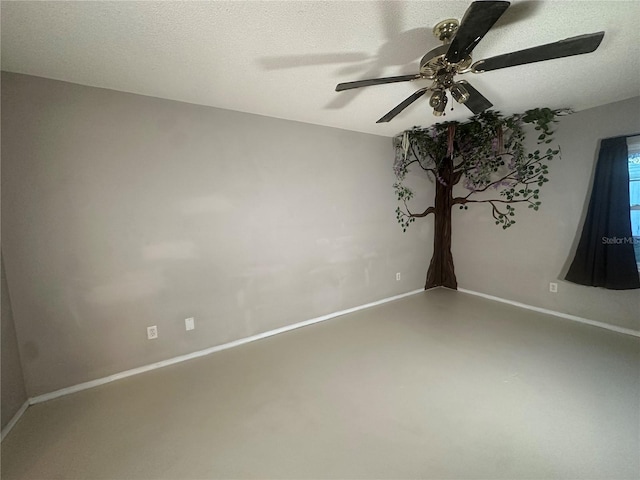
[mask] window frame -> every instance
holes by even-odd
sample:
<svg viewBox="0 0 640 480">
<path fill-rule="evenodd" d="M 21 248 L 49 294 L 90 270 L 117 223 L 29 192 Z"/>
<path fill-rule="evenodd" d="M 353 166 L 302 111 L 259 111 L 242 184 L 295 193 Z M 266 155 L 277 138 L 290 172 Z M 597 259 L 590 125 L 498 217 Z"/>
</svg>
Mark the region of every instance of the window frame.
<svg viewBox="0 0 640 480">
<path fill-rule="evenodd" d="M 640 203 L 635 204 L 631 198 L 631 184 L 637 182 L 640 186 L 640 176 L 632 178 L 631 165 L 638 163 L 640 166 L 640 135 L 627 138 L 629 172 L 630 210 L 630 219 L 632 223 L 632 235 L 634 231 L 633 216 L 631 216 L 631 212 L 640 211 Z M 634 248 L 638 270 L 640 273 L 640 236 L 632 236 L 632 240 L 634 243 Z M 638 225 L 636 229 L 640 228 Z"/>
</svg>

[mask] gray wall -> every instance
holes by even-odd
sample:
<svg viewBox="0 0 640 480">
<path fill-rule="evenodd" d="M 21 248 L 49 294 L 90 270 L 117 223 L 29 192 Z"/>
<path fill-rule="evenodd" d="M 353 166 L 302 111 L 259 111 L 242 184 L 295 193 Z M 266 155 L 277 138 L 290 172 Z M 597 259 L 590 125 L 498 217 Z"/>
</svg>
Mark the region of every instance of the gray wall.
<svg viewBox="0 0 640 480">
<path fill-rule="evenodd" d="M 2 243 L 28 395 L 36 395 L 423 287 L 431 245 L 431 226 L 427 222 L 405 235 L 395 222 L 391 140 L 386 138 L 71 84 L 34 77 L 2 73 Z M 159 339 L 146 340 L 146 326 L 158 325 Z M 196 318 L 196 329 L 186 333 L 183 318 Z M 402 281 L 396 282 L 395 273 L 402 272 Z"/>
<path fill-rule="evenodd" d="M 640 330 L 640 290 L 616 291 L 577 285 L 562 280 L 573 257 L 586 211 L 600 139 L 614 136 L 640 132 L 640 97 L 631 99 L 579 112 L 561 119 L 557 127 L 556 139 L 562 150 L 562 158 L 550 164 L 550 181 L 542 188 L 540 209 L 537 213 L 525 208 L 516 208 L 517 223 L 505 231 L 495 225 L 489 208 L 484 205 L 471 206 L 468 211 L 454 211 L 453 251 L 459 287 L 615 325 Z M 558 282 L 558 293 L 549 293 L 549 282 Z"/>
<path fill-rule="evenodd" d="M 8 292 L 3 258 L 0 262 L 1 268 L 1 334 L 0 377 L 0 390 L 1 394 L 0 405 L 0 429 L 4 428 L 17 412 L 27 399 L 20 360 L 10 300 Z"/>
<path fill-rule="evenodd" d="M 88 87 L 34 77 L 2 73 L 2 242 L 15 322 L 28 395 L 36 395 L 422 287 L 432 247 L 432 220 L 418 221 L 404 235 L 395 222 L 391 141 L 385 138 Z M 519 211 L 517 224 L 505 232 L 494 225 L 488 209 L 478 206 L 454 214 L 454 258 L 460 287 L 621 326 L 640 329 L 638 291 L 618 292 L 573 285 L 559 279 L 575 246 L 595 160 L 598 138 L 640 131 L 640 98 L 566 116 L 557 130 L 564 157 L 552 165 L 540 212 Z M 420 207 L 431 201 L 432 185 L 418 174 L 410 182 L 421 188 L 415 204 Z M 146 326 L 158 324 L 160 339 L 146 340 Z M 196 317 L 196 331 L 184 331 L 184 317 Z M 560 281 L 559 294 L 548 293 L 549 281 Z M 402 281 L 395 282 L 395 272 L 402 272 Z"/>
</svg>

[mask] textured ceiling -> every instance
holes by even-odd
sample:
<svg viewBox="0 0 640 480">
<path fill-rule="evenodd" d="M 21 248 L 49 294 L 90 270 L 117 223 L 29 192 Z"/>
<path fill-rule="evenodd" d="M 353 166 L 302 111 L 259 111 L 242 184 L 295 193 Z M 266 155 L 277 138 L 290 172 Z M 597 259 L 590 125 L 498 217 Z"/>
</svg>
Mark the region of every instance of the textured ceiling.
<svg viewBox="0 0 640 480">
<path fill-rule="evenodd" d="M 434 24 L 446 18 L 461 18 L 470 1 L 324 1 L 106 2 L 4 2 L 1 6 L 2 69 L 77 83 L 364 132 L 389 136 L 415 125 L 426 126 L 436 122 L 424 97 L 388 124 L 375 124 L 377 119 L 420 87 L 431 83 L 425 80 L 400 84 L 379 85 L 340 93 L 334 91 L 336 83 L 374 77 L 416 73 L 421 55 L 440 44 L 430 32 Z M 579 110 L 640 95 L 640 28 L 640 1 L 599 1 L 515 1 L 473 52 L 475 60 L 604 29 L 606 34 L 599 50 L 590 54 L 484 73 L 463 76 L 494 103 L 494 108 L 510 114 L 538 106 L 569 107 Z M 459 105 L 442 120 L 460 120 L 471 115 L 465 107 Z"/>
</svg>

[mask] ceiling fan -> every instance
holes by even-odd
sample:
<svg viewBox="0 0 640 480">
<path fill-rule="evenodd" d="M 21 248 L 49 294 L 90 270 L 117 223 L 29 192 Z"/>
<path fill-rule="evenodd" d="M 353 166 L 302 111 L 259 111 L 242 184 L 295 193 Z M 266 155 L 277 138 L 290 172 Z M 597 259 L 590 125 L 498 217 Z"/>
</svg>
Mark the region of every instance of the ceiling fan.
<svg viewBox="0 0 640 480">
<path fill-rule="evenodd" d="M 336 91 L 340 91 L 381 84 L 427 79 L 433 81 L 432 85 L 418 90 L 378 120 L 376 123 L 388 122 L 414 102 L 428 92 L 432 92 L 429 102 L 435 116 L 443 115 L 448 101 L 447 91 L 455 101 L 466 106 L 472 113 L 477 114 L 494 105 L 465 80 L 455 80 L 454 76 L 470 72 L 480 73 L 520 65 L 593 52 L 598 48 L 604 36 L 604 31 L 567 38 L 560 41 L 480 60 L 473 63 L 470 53 L 510 5 L 510 1 L 474 1 L 468 8 L 460 22 L 455 19 L 449 19 L 439 22 L 433 29 L 433 33 L 443 44 L 428 52 L 420 61 L 419 73 L 415 74 L 362 80 L 337 84 Z"/>
</svg>

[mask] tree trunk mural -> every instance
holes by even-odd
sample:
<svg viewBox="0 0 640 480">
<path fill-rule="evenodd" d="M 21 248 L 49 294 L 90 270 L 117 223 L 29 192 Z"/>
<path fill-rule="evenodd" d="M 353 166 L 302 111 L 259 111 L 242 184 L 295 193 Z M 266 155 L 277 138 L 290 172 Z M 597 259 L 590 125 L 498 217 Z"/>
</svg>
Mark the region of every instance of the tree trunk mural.
<svg viewBox="0 0 640 480">
<path fill-rule="evenodd" d="M 452 226 L 453 186 L 452 182 L 453 170 L 453 161 L 448 157 L 442 162 L 438 171 L 440 181 L 436 182 L 436 191 L 434 205 L 434 250 L 427 274 L 425 289 L 441 286 L 457 289 L 457 283 L 454 271 L 453 257 L 451 250 Z"/>
<path fill-rule="evenodd" d="M 438 124 L 426 129 L 416 127 L 395 137 L 396 158 L 394 164 L 397 181 L 394 185 L 398 199 L 402 206 L 396 209 L 396 217 L 404 231 L 418 218 L 434 215 L 434 249 L 427 275 L 425 289 L 441 286 L 458 289 L 452 252 L 452 210 L 456 205 L 465 211 L 470 204 L 489 203 L 495 223 L 505 229 L 515 224 L 515 205 L 521 204 L 538 211 L 540 188 L 548 181 L 548 162 L 560 154 L 559 148 L 548 148 L 544 153 L 539 148 L 527 154 L 523 145 L 525 138 L 524 125 L 531 124 L 538 133 L 538 145 L 550 144 L 553 140 L 551 127 L 557 116 L 569 113 L 568 109 L 556 110 L 541 108 L 506 117 L 492 111 L 487 111 L 475 116 L 468 122 L 462 124 L 454 122 Z M 409 204 L 415 193 L 403 183 L 411 165 L 416 165 L 426 171 L 435 184 L 434 204 L 421 213 L 410 211 Z M 467 193 L 454 197 L 455 187 L 462 181 Z"/>
</svg>

